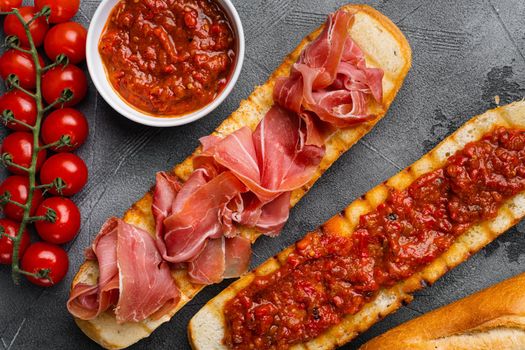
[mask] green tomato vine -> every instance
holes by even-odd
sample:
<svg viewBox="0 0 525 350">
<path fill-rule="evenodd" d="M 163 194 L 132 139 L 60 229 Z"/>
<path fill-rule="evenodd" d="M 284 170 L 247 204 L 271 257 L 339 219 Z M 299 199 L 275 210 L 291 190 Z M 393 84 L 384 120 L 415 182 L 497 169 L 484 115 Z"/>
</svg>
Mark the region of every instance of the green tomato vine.
<svg viewBox="0 0 525 350">
<path fill-rule="evenodd" d="M 5 124 L 12 123 L 18 123 L 31 131 L 33 136 L 33 146 L 31 164 L 29 168 L 13 163 L 11 155 L 6 153 L 1 155 L 1 161 L 6 166 L 13 166 L 27 173 L 29 181 L 29 190 L 26 203 L 22 204 L 12 200 L 8 191 L 0 196 L 0 205 L 12 204 L 23 209 L 23 217 L 18 231 L 15 237 L 7 236 L 0 226 L 0 235 L 11 240 L 13 244 L 12 265 L 11 263 L 12 278 L 15 284 L 19 284 L 20 275 L 25 275 L 37 278 L 49 278 L 49 270 L 42 270 L 36 273 L 25 271 L 20 267 L 20 246 L 23 234 L 29 224 L 41 220 L 46 220 L 52 222 L 56 221 L 56 213 L 50 208 L 44 216 L 31 216 L 31 210 L 34 194 L 36 189 L 48 190 L 54 187 L 59 193 L 65 186 L 64 180 L 58 178 L 50 184 L 37 185 L 36 178 L 37 155 L 39 151 L 52 147 L 70 146 L 70 136 L 64 136 L 59 140 L 51 144 L 39 145 L 42 120 L 45 114 L 57 105 L 67 102 L 72 99 L 73 93 L 68 89 L 63 91 L 61 97 L 46 107 L 43 102 L 41 82 L 43 74 L 48 70 L 58 65 L 64 65 L 69 62 L 64 55 L 60 55 L 55 62 L 46 66 L 40 64 L 38 52 L 30 31 L 30 24 L 40 17 L 45 16 L 47 21 L 51 12 L 48 6 L 36 13 L 30 21 L 26 22 L 17 8 L 7 12 L 0 12 L 0 15 L 15 15 L 23 26 L 29 43 L 29 50 L 19 46 L 19 39 L 13 36 L 6 38 L 5 47 L 31 55 L 36 71 L 36 86 L 34 94 L 20 86 L 18 77 L 11 75 L 6 79 L 7 89 L 18 89 L 35 100 L 37 108 L 37 117 L 34 127 L 16 119 L 11 111 L 5 110 L 0 117 Z"/>
</svg>

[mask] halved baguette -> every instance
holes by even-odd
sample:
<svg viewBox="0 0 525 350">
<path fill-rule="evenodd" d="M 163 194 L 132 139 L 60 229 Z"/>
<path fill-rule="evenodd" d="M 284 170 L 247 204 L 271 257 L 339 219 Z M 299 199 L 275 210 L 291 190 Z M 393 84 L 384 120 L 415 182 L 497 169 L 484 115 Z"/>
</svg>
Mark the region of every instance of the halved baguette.
<svg viewBox="0 0 525 350">
<path fill-rule="evenodd" d="M 525 349 L 525 273 L 524 273 L 453 303 L 428 313 L 399 326 L 373 339 L 362 346 L 359 350 L 381 350 L 394 349 L 417 350 L 479 350 L 494 349 L 517 350 Z"/>
<path fill-rule="evenodd" d="M 356 14 L 355 22 L 350 29 L 351 36 L 365 53 L 368 66 L 381 67 L 385 73 L 383 81 L 383 104 L 372 106 L 379 118 L 352 128 L 340 130 L 327 142 L 325 155 L 314 176 L 308 184 L 292 193 L 291 206 L 295 205 L 299 200 L 330 165 L 373 127 L 385 114 L 400 88 L 411 66 L 411 49 L 406 39 L 398 28 L 386 17 L 369 6 L 357 5 L 348 5 L 341 8 Z M 148 320 L 138 323 L 117 324 L 113 312 L 107 312 L 92 320 L 87 321 L 76 318 L 76 322 L 83 332 L 96 342 L 108 349 L 118 349 L 127 347 L 147 336 L 163 323 L 167 321 L 182 307 L 198 293 L 204 286 L 190 283 L 185 271 L 173 271 L 173 276 L 181 291 L 182 296 L 179 304 L 163 317 L 157 320 Z M 242 101 L 239 108 L 218 127 L 214 134 L 224 136 L 244 126 L 255 127 L 273 104 L 272 92 L 276 78 L 288 75 L 293 64 L 298 58 L 304 47 L 319 35 L 323 27 L 320 27 L 304 39 L 299 45 L 283 62 L 264 85 L 257 87 L 247 100 Z M 148 193 L 123 215 L 125 221 L 144 229 L 153 234 L 155 227 L 151 209 L 152 194 Z M 98 267 L 95 262 L 87 261 L 81 266 L 72 284 L 82 283 L 95 284 L 98 276 Z M 193 156 L 200 151 L 197 149 L 194 154 L 175 167 L 173 171 L 182 181 L 186 180 L 193 170 L 192 163 Z M 254 241 L 259 235 L 255 230 L 242 228 L 242 234 Z"/>
<path fill-rule="evenodd" d="M 307 343 L 294 345 L 290 349 L 333 349 L 348 342 L 367 329 L 376 322 L 412 299 L 411 293 L 433 282 L 504 232 L 525 216 L 525 191 L 505 202 L 501 207 L 496 218 L 476 225 L 459 237 L 447 251 L 421 271 L 388 289 L 382 289 L 374 300 L 366 304 L 363 309 L 356 314 L 345 317 L 343 321 Z M 360 216 L 374 210 L 379 204 L 384 202 L 391 189 L 404 190 L 417 178 L 424 174 L 440 168 L 444 165 L 448 157 L 464 147 L 467 143 L 477 140 L 497 126 L 515 127 L 525 129 L 525 102 L 521 101 L 489 111 L 470 120 L 454 133 L 443 141 L 434 149 L 412 165 L 370 191 L 347 207 L 342 213 L 337 215 L 324 224 L 324 229 L 330 232 L 337 232 L 344 235 L 350 235 L 358 224 Z M 189 340 L 193 348 L 199 350 L 228 349 L 222 342 L 225 330 L 225 319 L 222 311 L 226 303 L 234 297 L 236 293 L 249 285 L 256 275 L 265 275 L 279 269 L 295 246 L 291 246 L 261 265 L 252 273 L 246 275 L 232 284 L 204 306 L 191 320 L 188 328 Z M 393 350 L 398 347 L 388 347 Z"/>
</svg>

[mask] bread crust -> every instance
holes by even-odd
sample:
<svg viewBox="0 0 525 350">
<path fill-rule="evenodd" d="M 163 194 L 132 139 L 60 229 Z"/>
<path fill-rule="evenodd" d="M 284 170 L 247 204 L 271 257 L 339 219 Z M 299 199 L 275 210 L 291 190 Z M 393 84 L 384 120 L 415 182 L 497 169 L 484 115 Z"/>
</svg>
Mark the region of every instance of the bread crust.
<svg viewBox="0 0 525 350">
<path fill-rule="evenodd" d="M 363 5 L 346 5 L 341 8 L 354 13 L 363 20 L 356 22 L 349 32 L 364 52 L 369 66 L 381 67 L 385 72 L 383 83 L 384 96 L 382 105 L 376 104 L 371 106 L 371 111 L 379 114 L 375 120 L 352 128 L 343 129 L 335 133 L 327 142 L 326 153 L 313 178 L 305 185 L 292 193 L 291 206 L 295 205 L 322 174 L 337 160 L 339 156 L 351 147 L 375 125 L 385 114 L 400 88 L 411 66 L 411 50 L 408 42 L 399 29 L 388 18 L 369 6 Z M 118 325 L 112 312 L 108 311 L 95 319 L 86 321 L 75 318 L 76 323 L 87 336 L 107 349 L 120 349 L 131 345 L 150 334 L 153 330 L 169 319 L 205 286 L 190 283 L 186 271 L 172 271 L 173 276 L 182 293 L 181 302 L 160 320 L 146 320 L 142 322 Z M 234 112 L 215 130 L 214 135 L 225 136 L 244 126 L 254 129 L 273 104 L 272 91 L 277 77 L 288 75 L 292 65 L 296 62 L 304 47 L 318 36 L 324 27 L 321 26 L 305 38 L 274 72 L 264 85 L 256 87 L 251 95 L 240 103 L 240 107 Z M 154 234 L 155 225 L 151 210 L 152 195 L 151 191 L 133 205 L 124 215 L 123 220 Z M 97 282 L 98 270 L 96 263 L 87 261 L 81 266 L 72 283 L 72 287 L 81 282 L 92 284 Z M 194 156 L 201 151 L 198 147 L 195 152 L 181 163 L 173 168 L 173 172 L 181 181 L 185 181 L 193 171 L 192 161 Z M 255 241 L 259 235 L 255 230 L 243 227 L 240 234 Z"/>
<path fill-rule="evenodd" d="M 495 285 L 484 290 L 407 322 L 373 339 L 362 346 L 359 350 L 379 350 L 394 349 L 423 350 L 496 349 L 525 349 L 525 273 Z"/>
<path fill-rule="evenodd" d="M 473 227 L 457 238 L 447 251 L 420 271 L 390 288 L 380 290 L 375 299 L 369 302 L 356 314 L 346 316 L 341 323 L 332 327 L 317 337 L 305 343 L 292 345 L 290 349 L 331 350 L 350 341 L 378 321 L 412 300 L 412 293 L 432 283 L 518 222 L 525 216 L 525 190 L 503 203 L 494 219 L 484 221 Z M 491 110 L 470 120 L 431 151 L 410 166 L 371 190 L 359 199 L 350 204 L 341 214 L 335 216 L 323 225 L 323 231 L 334 232 L 344 235 L 351 235 L 358 224 L 360 216 L 372 211 L 387 198 L 391 190 L 404 190 L 417 178 L 429 172 L 443 167 L 449 156 L 462 149 L 467 143 L 478 140 L 484 135 L 498 126 L 525 129 L 525 102 L 521 101 Z M 211 300 L 191 319 L 188 330 L 190 344 L 195 350 L 228 349 L 222 343 L 226 326 L 223 311 L 225 304 L 235 296 L 237 292 L 247 287 L 256 276 L 266 275 L 279 269 L 293 250 L 295 246 L 290 246 L 274 257 L 266 261 L 251 273 L 244 276 L 232 284 Z M 388 346 L 384 349 L 405 349 L 402 347 Z"/>
</svg>

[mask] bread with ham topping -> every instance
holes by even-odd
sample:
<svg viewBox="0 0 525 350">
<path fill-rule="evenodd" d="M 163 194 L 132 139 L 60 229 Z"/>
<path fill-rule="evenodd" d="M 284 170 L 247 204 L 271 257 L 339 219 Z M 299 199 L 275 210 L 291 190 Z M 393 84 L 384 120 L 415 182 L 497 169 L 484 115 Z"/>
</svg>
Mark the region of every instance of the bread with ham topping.
<svg viewBox="0 0 525 350">
<path fill-rule="evenodd" d="M 294 206 L 329 166 L 371 129 L 385 114 L 400 88 L 411 66 L 411 52 L 408 42 L 399 29 L 386 17 L 369 6 L 359 5 L 346 5 L 341 8 L 355 14 L 355 21 L 349 30 L 352 38 L 365 54 L 367 65 L 371 67 L 379 67 L 384 71 L 382 104 L 373 102 L 369 105 L 370 113 L 379 116 L 373 120 L 350 128 L 338 130 L 326 143 L 326 153 L 314 176 L 306 185 L 292 193 L 290 206 Z M 199 292 L 204 286 L 190 283 L 187 273 L 183 270 L 173 270 L 172 275 L 181 292 L 181 301 L 164 316 L 156 320 L 147 319 L 141 322 L 117 324 L 114 313 L 109 310 L 92 320 L 74 319 L 83 332 L 100 345 L 108 349 L 120 349 L 131 345 L 150 334 L 163 323 L 169 321 L 172 316 Z M 304 48 L 319 35 L 323 28 L 321 27 L 305 38 L 275 71 L 265 84 L 256 88 L 246 100 L 242 101 L 238 110 L 232 113 L 216 130 L 213 134 L 223 137 L 247 125 L 253 130 L 273 104 L 272 92 L 277 78 L 288 75 L 292 66 Z M 150 191 L 124 214 L 124 221 L 143 229 L 154 235 L 155 223 L 151 210 L 152 196 Z M 73 286 L 79 283 L 96 284 L 98 273 L 98 267 L 96 261 L 86 261 L 81 267 L 74 279 Z M 193 171 L 192 159 L 201 149 L 197 149 L 194 154 L 172 170 L 183 183 Z M 254 242 L 260 234 L 253 229 L 241 228 L 241 234 Z"/>
<path fill-rule="evenodd" d="M 345 316 L 342 322 L 330 328 L 319 336 L 304 343 L 291 345 L 290 349 L 333 349 L 350 341 L 381 319 L 413 299 L 412 293 L 434 282 L 448 271 L 462 262 L 510 228 L 525 216 L 525 192 L 521 192 L 505 202 L 499 209 L 496 217 L 477 224 L 458 237 L 448 250 L 418 272 L 389 288 L 380 290 L 376 297 L 355 314 Z M 379 204 L 384 203 L 392 189 L 402 191 L 423 175 L 443 167 L 449 157 L 470 142 L 479 140 L 487 133 L 499 126 L 511 128 L 525 129 L 525 100 L 492 110 L 473 118 L 415 163 L 370 191 L 344 209 L 344 215 L 337 215 L 323 225 L 329 232 L 337 232 L 343 235 L 350 235 L 357 226 L 361 216 L 374 210 Z M 206 304 L 190 321 L 188 332 L 191 345 L 195 350 L 214 349 L 228 349 L 223 343 L 226 327 L 223 310 L 228 301 L 234 298 L 239 291 L 247 287 L 255 277 L 267 275 L 279 269 L 293 250 L 293 245 L 261 265 L 253 272 L 244 276 L 235 282 Z M 399 348 L 386 346 L 385 348 Z"/>
</svg>

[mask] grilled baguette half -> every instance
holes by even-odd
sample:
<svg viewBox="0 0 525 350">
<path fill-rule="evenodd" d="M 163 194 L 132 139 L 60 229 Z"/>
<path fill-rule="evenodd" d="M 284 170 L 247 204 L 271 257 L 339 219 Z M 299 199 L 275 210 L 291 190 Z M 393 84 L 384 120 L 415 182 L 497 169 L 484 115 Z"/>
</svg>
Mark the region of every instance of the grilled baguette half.
<svg viewBox="0 0 525 350">
<path fill-rule="evenodd" d="M 332 327 L 319 336 L 305 343 L 293 345 L 290 349 L 306 349 L 310 350 L 333 349 L 348 342 L 390 313 L 396 311 L 402 304 L 412 301 L 412 293 L 435 281 L 449 270 L 458 265 L 512 226 L 525 216 L 525 191 L 505 201 L 499 210 L 497 217 L 474 226 L 456 239 L 450 248 L 434 261 L 409 278 L 387 289 L 380 290 L 376 298 L 367 304 L 356 314 L 346 316 L 341 323 Z M 522 101 L 491 110 L 470 120 L 454 133 L 445 139 L 434 149 L 412 165 L 370 191 L 347 207 L 342 214 L 337 215 L 323 225 L 328 232 L 338 232 L 344 235 L 350 235 L 358 224 L 360 216 L 372 211 L 386 199 L 391 189 L 404 190 L 417 178 L 427 173 L 442 167 L 450 156 L 470 142 L 478 140 L 485 134 L 497 126 L 513 127 L 525 129 L 525 102 Z M 235 282 L 206 304 L 191 320 L 188 329 L 189 341 L 195 350 L 211 350 L 228 349 L 222 342 L 226 328 L 223 310 L 226 303 L 234 297 L 236 293 L 249 285 L 256 275 L 264 275 L 277 271 L 295 247 L 291 246 L 261 265 L 253 272 L 244 276 Z M 387 347 L 393 349 L 398 347 Z"/>
<path fill-rule="evenodd" d="M 385 114 L 400 88 L 411 66 L 411 49 L 406 39 L 398 28 L 386 17 L 369 6 L 357 5 L 346 5 L 341 8 L 355 14 L 355 22 L 349 30 L 353 39 L 365 53 L 367 65 L 373 67 L 381 67 L 384 71 L 383 88 L 384 94 L 383 103 L 371 105 L 371 111 L 379 116 L 374 120 L 354 127 L 340 130 L 327 141 L 326 153 L 315 174 L 309 183 L 292 193 L 291 206 L 295 205 L 322 174 L 332 164 L 374 126 Z M 173 276 L 181 292 L 181 299 L 177 306 L 162 318 L 155 320 L 148 319 L 138 323 L 117 324 L 114 314 L 109 311 L 92 320 L 83 320 L 76 318 L 76 322 L 83 332 L 100 345 L 108 349 L 119 349 L 127 347 L 148 336 L 163 323 L 169 321 L 172 316 L 198 293 L 204 286 L 190 283 L 186 271 L 173 271 Z M 277 77 L 288 75 L 292 66 L 297 60 L 303 48 L 318 36 L 323 27 L 320 27 L 304 39 L 276 70 L 265 84 L 256 88 L 247 99 L 241 102 L 239 109 L 232 113 L 216 130 L 214 135 L 225 136 L 244 126 L 248 126 L 254 129 L 273 104 L 272 92 Z M 152 195 L 150 191 L 124 214 L 124 220 L 149 232 L 153 235 L 156 230 L 151 210 Z M 80 283 L 95 284 L 98 277 L 98 267 L 95 261 L 86 261 L 81 267 L 74 279 L 73 285 Z M 199 152 L 198 148 L 194 154 L 172 169 L 182 182 L 187 179 L 193 170 L 192 164 L 193 156 Z M 242 234 L 253 241 L 260 235 L 254 229 L 241 228 Z"/>
<path fill-rule="evenodd" d="M 394 349 L 417 350 L 476 350 L 495 349 L 520 350 L 525 348 L 525 273 L 495 285 L 489 288 L 426 314 L 399 326 L 373 339 L 362 346 L 359 350 L 381 350 Z"/>
</svg>

